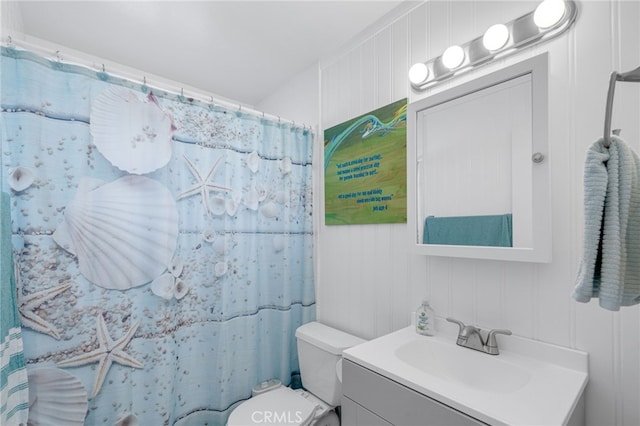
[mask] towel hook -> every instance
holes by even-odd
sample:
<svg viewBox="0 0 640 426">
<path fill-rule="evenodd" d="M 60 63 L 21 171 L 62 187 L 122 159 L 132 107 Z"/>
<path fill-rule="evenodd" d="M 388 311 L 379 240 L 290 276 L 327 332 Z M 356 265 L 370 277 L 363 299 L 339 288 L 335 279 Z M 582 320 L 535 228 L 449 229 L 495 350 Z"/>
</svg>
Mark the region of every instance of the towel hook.
<svg viewBox="0 0 640 426">
<path fill-rule="evenodd" d="M 610 74 L 609 86 L 607 94 L 604 131 L 604 146 L 609 147 L 611 143 L 611 122 L 614 96 L 615 92 L 615 85 L 617 81 L 632 82 L 640 82 L 640 67 L 639 67 L 631 71 L 624 73 L 618 73 L 614 71 Z M 616 129 L 612 132 L 616 136 L 620 134 L 620 129 Z"/>
<path fill-rule="evenodd" d="M 607 96 L 605 114 L 604 141 L 604 146 L 608 148 L 611 143 L 611 119 L 612 113 L 613 101 L 615 90 L 615 86 L 618 76 L 617 72 L 613 71 L 610 76 L 609 85 Z"/>
</svg>

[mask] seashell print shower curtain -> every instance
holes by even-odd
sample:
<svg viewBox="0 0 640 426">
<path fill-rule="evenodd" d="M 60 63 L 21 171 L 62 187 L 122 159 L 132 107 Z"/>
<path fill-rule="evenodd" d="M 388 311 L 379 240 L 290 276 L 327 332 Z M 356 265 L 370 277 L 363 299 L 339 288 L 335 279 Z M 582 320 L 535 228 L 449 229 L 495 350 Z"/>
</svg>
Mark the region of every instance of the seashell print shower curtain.
<svg viewBox="0 0 640 426">
<path fill-rule="evenodd" d="M 30 423 L 46 425 L 223 425 L 233 407 L 250 396 L 253 385 L 275 377 L 287 385 L 298 368 L 294 332 L 298 326 L 315 318 L 312 207 L 312 134 L 306 130 L 196 101 L 78 66 L 48 60 L 26 51 L 3 47 L 1 56 L 2 152 L 3 191 L 10 193 L 17 294 L 29 380 Z"/>
</svg>

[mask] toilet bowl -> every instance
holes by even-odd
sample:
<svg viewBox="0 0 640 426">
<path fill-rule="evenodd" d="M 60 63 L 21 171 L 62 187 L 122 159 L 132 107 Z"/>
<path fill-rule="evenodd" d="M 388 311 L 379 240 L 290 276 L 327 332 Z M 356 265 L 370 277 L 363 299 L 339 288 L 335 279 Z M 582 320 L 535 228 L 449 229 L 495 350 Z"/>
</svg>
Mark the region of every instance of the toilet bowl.
<svg viewBox="0 0 640 426">
<path fill-rule="evenodd" d="M 339 419 L 334 410 L 339 403 L 342 396 L 341 383 L 341 374 L 342 351 L 366 341 L 317 322 L 310 322 L 296 329 L 297 346 L 302 384 L 305 390 L 295 390 L 285 387 L 278 387 L 255 396 L 239 404 L 232 412 L 227 422 L 227 426 L 270 425 L 313 426 L 339 426 Z"/>
<path fill-rule="evenodd" d="M 306 391 L 290 389 L 286 387 L 282 387 L 253 397 L 237 406 L 231 414 L 228 420 L 227 426 L 241 426 L 263 424 L 272 425 L 313 426 L 339 426 L 339 421 L 337 416 L 330 406 Z"/>
</svg>

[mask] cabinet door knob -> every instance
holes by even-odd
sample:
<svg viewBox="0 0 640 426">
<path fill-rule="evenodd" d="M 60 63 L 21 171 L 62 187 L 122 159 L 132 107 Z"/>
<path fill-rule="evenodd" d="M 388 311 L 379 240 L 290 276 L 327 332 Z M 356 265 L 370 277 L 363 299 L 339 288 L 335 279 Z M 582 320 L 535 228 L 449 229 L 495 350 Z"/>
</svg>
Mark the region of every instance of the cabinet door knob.
<svg viewBox="0 0 640 426">
<path fill-rule="evenodd" d="M 537 152 L 532 155 L 532 161 L 535 163 L 539 163 L 543 162 L 545 157 L 542 153 L 538 152 Z"/>
</svg>

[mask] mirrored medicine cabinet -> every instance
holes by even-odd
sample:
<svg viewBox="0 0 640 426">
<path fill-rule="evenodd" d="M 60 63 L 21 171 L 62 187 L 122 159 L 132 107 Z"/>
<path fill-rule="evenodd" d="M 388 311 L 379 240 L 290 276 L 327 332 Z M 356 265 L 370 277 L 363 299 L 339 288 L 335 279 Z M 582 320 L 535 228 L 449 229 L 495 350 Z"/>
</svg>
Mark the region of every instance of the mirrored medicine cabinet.
<svg viewBox="0 0 640 426">
<path fill-rule="evenodd" d="M 408 221 L 411 232 L 411 245 L 418 253 L 427 255 L 531 262 L 551 262 L 550 172 L 548 150 L 548 59 L 546 53 L 409 104 L 408 115 Z"/>
</svg>

